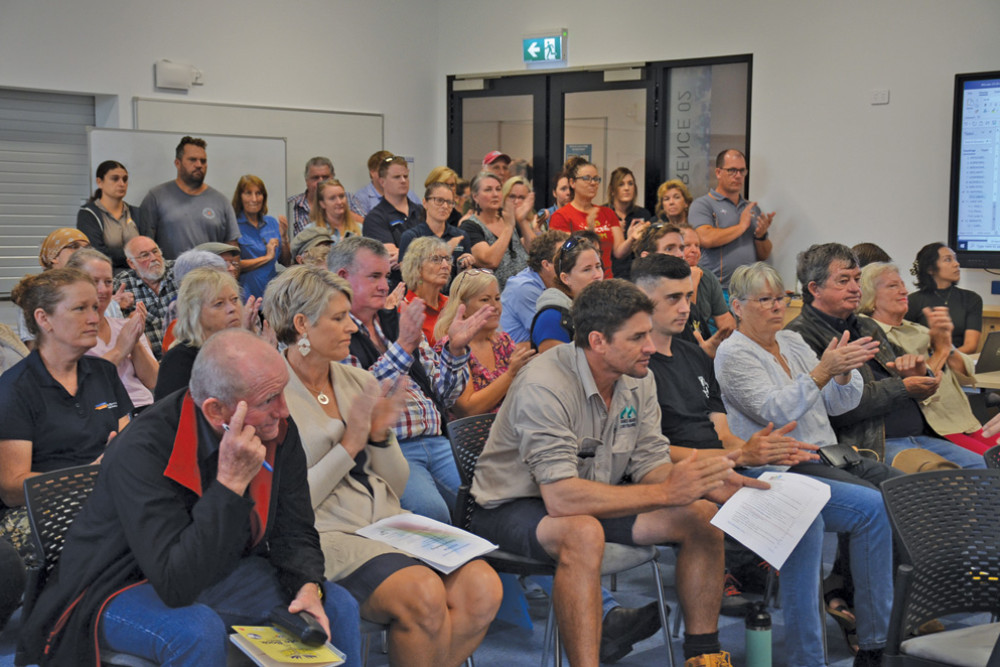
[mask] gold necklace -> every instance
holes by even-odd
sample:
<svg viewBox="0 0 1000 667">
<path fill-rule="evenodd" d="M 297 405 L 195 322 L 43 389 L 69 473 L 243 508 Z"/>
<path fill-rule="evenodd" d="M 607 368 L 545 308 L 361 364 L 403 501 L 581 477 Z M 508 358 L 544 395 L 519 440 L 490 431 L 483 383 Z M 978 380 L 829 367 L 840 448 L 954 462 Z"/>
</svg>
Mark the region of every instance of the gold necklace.
<svg viewBox="0 0 1000 667">
<path fill-rule="evenodd" d="M 305 382 L 305 380 L 300 376 L 302 383 L 310 392 L 316 395 L 316 399 L 320 404 L 325 406 L 330 403 L 330 399 L 325 392 L 321 389 L 319 390 L 315 389 Z"/>
</svg>

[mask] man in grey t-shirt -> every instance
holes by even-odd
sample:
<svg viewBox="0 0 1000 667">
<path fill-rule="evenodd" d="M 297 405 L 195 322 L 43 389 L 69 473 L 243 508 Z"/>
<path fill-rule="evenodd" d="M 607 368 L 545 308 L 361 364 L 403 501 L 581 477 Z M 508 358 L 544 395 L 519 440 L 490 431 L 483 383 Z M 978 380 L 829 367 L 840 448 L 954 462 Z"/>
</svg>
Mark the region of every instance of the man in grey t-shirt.
<svg viewBox="0 0 1000 667">
<path fill-rule="evenodd" d="M 177 178 L 152 188 L 141 203 L 139 226 L 141 234 L 153 238 L 161 248 L 166 259 L 174 259 L 181 253 L 203 243 L 215 241 L 236 245 L 240 234 L 233 208 L 224 195 L 204 183 L 207 167 L 206 141 L 185 135 L 177 146 L 174 164 L 177 170 Z"/>
</svg>

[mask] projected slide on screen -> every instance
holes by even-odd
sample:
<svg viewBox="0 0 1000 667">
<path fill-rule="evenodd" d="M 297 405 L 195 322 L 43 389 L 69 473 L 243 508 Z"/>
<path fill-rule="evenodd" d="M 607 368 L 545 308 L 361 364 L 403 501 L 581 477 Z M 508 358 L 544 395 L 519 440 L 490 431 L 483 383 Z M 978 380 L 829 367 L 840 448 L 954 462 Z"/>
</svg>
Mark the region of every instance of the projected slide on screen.
<svg viewBox="0 0 1000 667">
<path fill-rule="evenodd" d="M 958 180 L 957 185 L 957 251 L 1000 251 L 1000 78 L 982 80 L 964 81 L 962 93 Z"/>
</svg>

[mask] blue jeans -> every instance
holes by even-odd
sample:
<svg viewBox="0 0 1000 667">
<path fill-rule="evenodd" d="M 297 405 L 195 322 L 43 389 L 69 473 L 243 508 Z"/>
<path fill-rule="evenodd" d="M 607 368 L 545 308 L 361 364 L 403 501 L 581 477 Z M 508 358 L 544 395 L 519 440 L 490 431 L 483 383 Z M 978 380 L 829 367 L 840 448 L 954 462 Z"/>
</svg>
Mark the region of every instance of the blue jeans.
<svg viewBox="0 0 1000 667">
<path fill-rule="evenodd" d="M 415 513 L 446 523 L 451 523 L 451 513 L 456 501 L 458 489 L 461 483 L 458 471 L 448 439 L 443 436 L 425 436 L 400 441 L 400 448 L 409 465 L 409 478 L 400 502 L 403 508 Z"/>
<path fill-rule="evenodd" d="M 192 665 L 225 667 L 228 643 L 227 633 L 230 625 L 265 625 L 271 609 L 279 604 L 286 605 L 290 602 L 278 581 L 274 567 L 261 557 L 244 558 L 230 575 L 201 593 L 194 604 L 184 607 L 171 608 L 166 606 L 149 583 L 131 588 L 115 597 L 107 606 L 100 619 L 101 647 L 142 657 L 166 667 Z M 346 654 L 348 666 L 361 665 L 360 615 L 358 603 L 344 588 L 327 581 L 324 586 L 324 608 L 330 623 L 331 643 Z"/>
<path fill-rule="evenodd" d="M 859 643 L 862 650 L 885 647 L 892 597 L 892 535 L 889 521 L 880 492 L 870 487 L 828 479 L 819 479 L 831 489 L 831 498 L 792 552 L 780 571 L 780 594 L 786 629 L 787 664 L 799 667 L 826 666 L 822 637 L 823 619 L 820 606 L 820 586 L 824 532 L 844 532 L 850 535 L 850 564 L 855 586 L 855 610 Z M 745 471 L 748 476 L 757 477 L 765 470 L 758 468 Z"/>
<path fill-rule="evenodd" d="M 887 463 L 891 464 L 894 457 L 903 450 L 913 448 L 923 448 L 938 454 L 962 468 L 969 469 L 986 467 L 983 456 L 943 439 L 923 435 L 894 438 L 886 438 L 885 443 L 885 459 Z"/>
</svg>

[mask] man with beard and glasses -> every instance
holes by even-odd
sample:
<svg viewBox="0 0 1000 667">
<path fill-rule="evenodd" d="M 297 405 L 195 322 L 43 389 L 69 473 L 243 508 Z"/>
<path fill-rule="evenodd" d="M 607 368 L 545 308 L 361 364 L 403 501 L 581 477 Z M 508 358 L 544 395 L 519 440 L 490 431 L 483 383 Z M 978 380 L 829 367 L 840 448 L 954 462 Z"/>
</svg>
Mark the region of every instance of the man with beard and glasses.
<svg viewBox="0 0 1000 667">
<path fill-rule="evenodd" d="M 176 148 L 174 165 L 177 171 L 176 179 L 153 187 L 143 200 L 140 210 L 139 231 L 154 240 L 162 247 L 164 257 L 172 260 L 185 251 L 205 242 L 222 242 L 236 246 L 240 235 L 234 211 L 227 197 L 204 183 L 207 170 L 206 142 L 202 139 L 184 136 Z"/>
<path fill-rule="evenodd" d="M 114 280 L 114 291 L 118 291 L 123 285 L 126 291 L 133 294 L 136 302 L 143 302 L 146 307 L 145 333 L 155 356 L 158 361 L 162 356 L 162 344 L 164 329 L 168 321 L 167 308 L 177 295 L 177 286 L 174 279 L 173 270 L 174 261 L 164 259 L 160 248 L 153 239 L 145 236 L 138 236 L 129 241 L 124 248 L 127 261 L 130 268 L 117 274 Z"/>
</svg>

